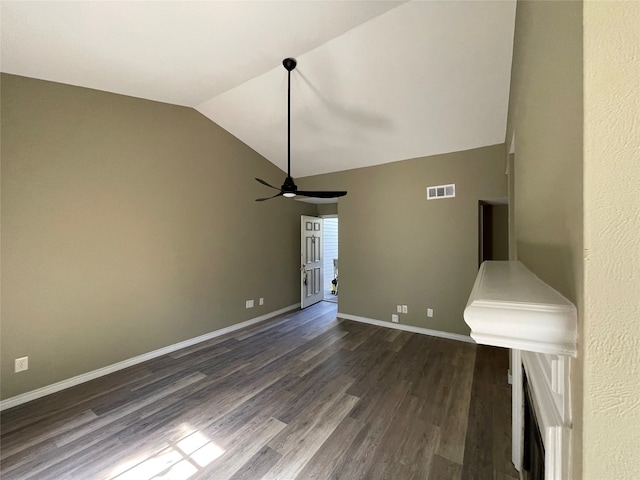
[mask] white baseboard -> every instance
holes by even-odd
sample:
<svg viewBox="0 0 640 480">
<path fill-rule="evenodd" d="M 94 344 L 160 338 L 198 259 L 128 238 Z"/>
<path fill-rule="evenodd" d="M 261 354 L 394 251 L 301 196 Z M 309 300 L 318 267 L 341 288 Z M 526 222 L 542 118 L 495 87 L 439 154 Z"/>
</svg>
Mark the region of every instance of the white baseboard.
<svg viewBox="0 0 640 480">
<path fill-rule="evenodd" d="M 433 336 L 442 338 L 476 344 L 476 342 L 469 336 L 429 329 L 407 325 L 372 319 L 348 314 L 339 313 L 336 315 L 340 318 L 366 323 L 378 326 L 397 329 L 405 331 Z"/>
<path fill-rule="evenodd" d="M 0 411 L 52 394 L 77 385 L 135 365 L 176 351 L 246 327 L 260 322 L 300 307 L 300 302 L 243 322 L 227 327 L 190 339 L 152 351 L 96 370 L 89 372 L 16 396 L 0 401 Z"/>
</svg>

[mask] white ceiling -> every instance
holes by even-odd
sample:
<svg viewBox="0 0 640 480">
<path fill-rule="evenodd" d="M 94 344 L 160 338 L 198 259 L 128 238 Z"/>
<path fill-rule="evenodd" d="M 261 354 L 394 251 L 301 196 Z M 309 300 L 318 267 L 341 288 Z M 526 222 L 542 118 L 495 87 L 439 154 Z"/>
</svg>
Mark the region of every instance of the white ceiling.
<svg viewBox="0 0 640 480">
<path fill-rule="evenodd" d="M 296 57 L 299 66 L 292 72 L 291 174 L 294 178 L 503 143 L 505 138 L 516 0 L 482 1 L 189 1 L 167 2 L 121 1 L 54 1 L 32 2 L 1 0 L 1 71 L 196 108 L 286 172 L 286 96 L 287 74 L 281 63 L 284 57 Z"/>
</svg>

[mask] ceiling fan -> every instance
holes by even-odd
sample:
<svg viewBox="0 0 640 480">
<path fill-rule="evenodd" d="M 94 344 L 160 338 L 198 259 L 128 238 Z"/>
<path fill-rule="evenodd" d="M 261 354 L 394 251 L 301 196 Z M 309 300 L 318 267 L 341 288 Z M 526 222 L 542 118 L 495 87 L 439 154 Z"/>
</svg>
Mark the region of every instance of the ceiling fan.
<svg viewBox="0 0 640 480">
<path fill-rule="evenodd" d="M 256 201 L 264 201 L 281 196 L 288 197 L 303 196 L 317 198 L 335 198 L 347 195 L 347 191 L 303 191 L 299 190 L 290 174 L 290 126 L 291 114 L 290 109 L 291 71 L 297 66 L 297 61 L 292 58 L 287 58 L 283 60 L 283 65 L 288 73 L 288 108 L 287 131 L 287 176 L 284 181 L 283 185 L 279 188 L 273 186 L 261 179 L 254 178 L 260 183 L 280 192 L 270 197 L 256 199 Z"/>
</svg>

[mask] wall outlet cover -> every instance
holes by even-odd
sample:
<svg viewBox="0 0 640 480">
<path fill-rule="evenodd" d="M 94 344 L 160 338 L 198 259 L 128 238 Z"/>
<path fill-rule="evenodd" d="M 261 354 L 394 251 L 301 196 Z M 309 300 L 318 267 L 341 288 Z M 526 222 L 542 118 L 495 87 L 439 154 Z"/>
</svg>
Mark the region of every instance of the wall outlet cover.
<svg viewBox="0 0 640 480">
<path fill-rule="evenodd" d="M 406 313 L 404 314 L 408 313 L 408 309 L 407 305 L 402 305 L 402 313 Z"/>
<path fill-rule="evenodd" d="M 27 357 L 23 357 L 15 359 L 15 373 L 23 371 L 28 370 L 28 355 Z"/>
<path fill-rule="evenodd" d="M 397 313 L 402 313 L 402 307 L 401 305 L 397 305 Z"/>
<path fill-rule="evenodd" d="M 392 314 L 392 322 L 397 323 L 399 318 L 397 314 Z"/>
<path fill-rule="evenodd" d="M 429 308 L 427 310 L 427 317 L 433 317 L 433 309 Z"/>
</svg>

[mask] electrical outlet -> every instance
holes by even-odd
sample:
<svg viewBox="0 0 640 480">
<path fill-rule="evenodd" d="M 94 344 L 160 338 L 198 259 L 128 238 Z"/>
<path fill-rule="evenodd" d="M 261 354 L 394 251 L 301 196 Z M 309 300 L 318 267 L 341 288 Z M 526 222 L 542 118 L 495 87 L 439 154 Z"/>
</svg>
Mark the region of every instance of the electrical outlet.
<svg viewBox="0 0 640 480">
<path fill-rule="evenodd" d="M 28 355 L 27 357 L 23 357 L 15 359 L 15 373 L 28 370 Z"/>
<path fill-rule="evenodd" d="M 259 301 L 259 305 L 263 305 L 264 303 L 264 298 L 262 297 L 260 297 Z"/>
<path fill-rule="evenodd" d="M 429 308 L 427 310 L 427 317 L 433 317 L 434 313 L 433 314 L 433 309 Z"/>
<path fill-rule="evenodd" d="M 253 308 L 254 306 L 254 300 L 252 299 L 246 301 L 246 308 Z"/>
<path fill-rule="evenodd" d="M 397 323 L 398 323 L 399 318 L 397 314 L 392 314 L 392 322 Z"/>
<path fill-rule="evenodd" d="M 408 309 L 407 305 L 402 305 L 402 313 L 406 313 L 404 314 L 408 313 Z"/>
<path fill-rule="evenodd" d="M 397 305 L 397 313 L 402 313 L 402 307 L 401 305 Z"/>
</svg>

